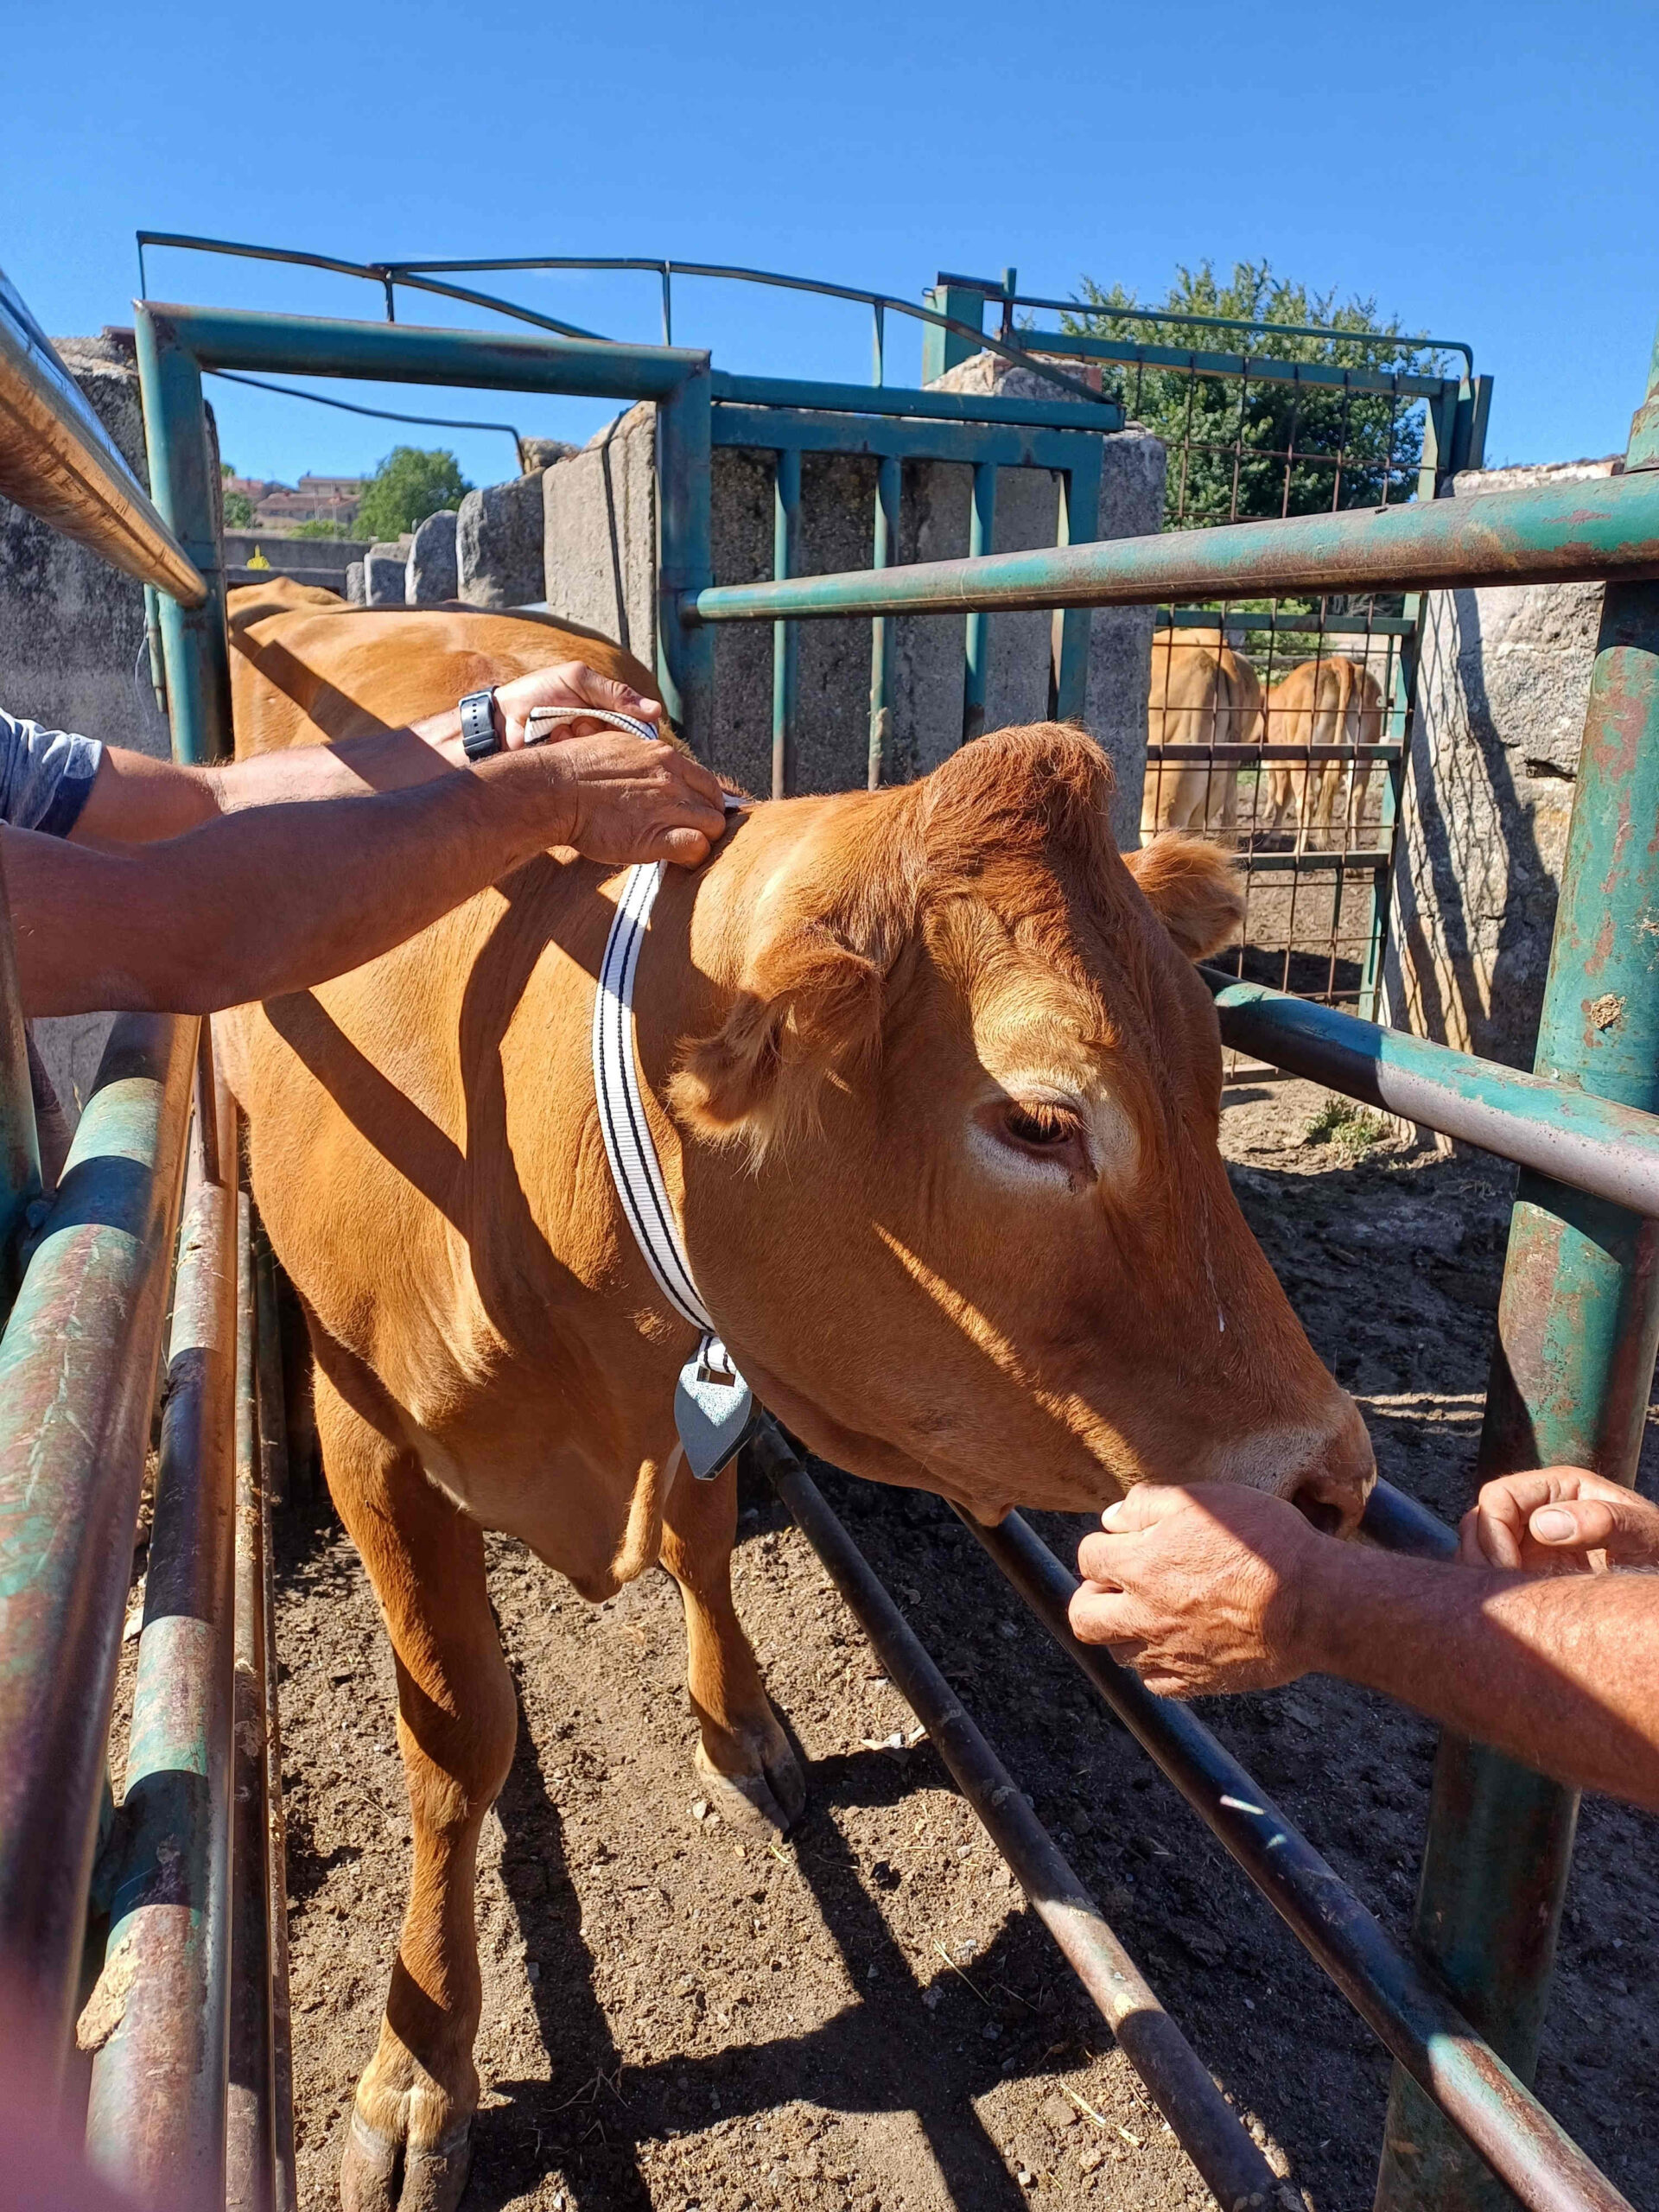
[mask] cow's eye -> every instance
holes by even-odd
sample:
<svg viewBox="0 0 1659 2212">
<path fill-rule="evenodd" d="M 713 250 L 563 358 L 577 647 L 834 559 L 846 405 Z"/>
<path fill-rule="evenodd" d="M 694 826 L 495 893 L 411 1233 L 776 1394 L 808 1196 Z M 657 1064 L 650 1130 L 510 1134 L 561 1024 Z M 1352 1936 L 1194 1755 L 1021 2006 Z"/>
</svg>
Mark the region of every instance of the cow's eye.
<svg viewBox="0 0 1659 2212">
<path fill-rule="evenodd" d="M 1070 1109 L 1044 1102 L 1011 1104 L 1004 1116 L 1004 1128 L 1014 1141 L 1034 1150 L 1056 1151 L 1076 1143 L 1082 1135 L 1077 1115 Z"/>
</svg>

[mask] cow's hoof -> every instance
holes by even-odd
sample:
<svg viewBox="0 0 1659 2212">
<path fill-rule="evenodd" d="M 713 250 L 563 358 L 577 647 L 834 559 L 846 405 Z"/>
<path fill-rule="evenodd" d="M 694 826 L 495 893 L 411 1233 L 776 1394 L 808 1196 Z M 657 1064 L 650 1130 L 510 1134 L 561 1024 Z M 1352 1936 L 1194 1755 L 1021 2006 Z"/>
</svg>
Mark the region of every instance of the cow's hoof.
<svg viewBox="0 0 1659 2212">
<path fill-rule="evenodd" d="M 795 1752 L 780 1729 L 773 1728 L 762 1748 L 757 1746 L 756 1771 L 726 1773 L 716 1767 L 700 1743 L 694 1756 L 696 1770 L 722 1815 L 737 1826 L 764 1827 L 785 1834 L 804 1811 L 807 1795 L 805 1779 Z"/>
<path fill-rule="evenodd" d="M 447 2142 L 431 2149 L 412 2148 L 369 2126 L 354 2109 L 351 2120 L 340 2175 L 340 2192 L 343 2212 L 455 2212 L 467 2187 L 471 2159 L 471 2122 Z"/>
</svg>

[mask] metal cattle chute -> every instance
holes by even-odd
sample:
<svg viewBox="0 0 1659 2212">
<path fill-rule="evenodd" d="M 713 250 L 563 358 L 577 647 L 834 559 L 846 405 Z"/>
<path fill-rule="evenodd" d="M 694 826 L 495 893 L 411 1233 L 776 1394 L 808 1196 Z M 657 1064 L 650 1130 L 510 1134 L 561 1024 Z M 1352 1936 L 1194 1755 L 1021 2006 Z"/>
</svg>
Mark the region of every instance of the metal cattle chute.
<svg viewBox="0 0 1659 2212">
<path fill-rule="evenodd" d="M 715 625 L 772 623 L 775 781 L 787 789 L 796 709 L 788 663 L 797 620 L 857 613 L 874 620 L 871 729 L 880 772 L 882 620 L 898 612 L 967 618 L 964 732 L 973 728 L 976 623 L 1000 607 L 1070 609 L 1573 579 L 1607 584 L 1535 1076 L 1520 1075 L 1232 977 L 1214 979 L 1229 1045 L 1522 1163 L 1482 1465 L 1578 1459 L 1630 1478 L 1659 1331 L 1648 1219 L 1659 1211 L 1659 1002 L 1641 933 L 1659 906 L 1659 855 L 1627 825 L 1659 819 L 1659 388 L 1637 417 L 1624 476 L 1595 485 L 1117 540 L 995 556 L 988 548 L 998 446 L 975 455 L 957 437 L 1110 428 L 1088 392 L 1048 403 L 723 378 L 703 353 L 567 335 L 472 333 L 140 303 L 137 335 L 156 508 L 136 569 L 156 588 L 175 753 L 200 762 L 230 751 L 228 652 L 203 371 L 271 372 L 647 399 L 657 405 L 658 671 L 669 709 L 699 750 L 709 744 Z M 267 1515 L 278 1478 L 268 1273 L 240 1262 L 234 1114 L 188 1020 L 120 1024 L 58 1193 L 40 1220 L 15 973 L 0 959 L 0 1104 L 13 1223 L 32 1230 L 29 1265 L 0 1348 L 0 1935 L 44 2032 L 67 2061 L 92 1890 L 112 1922 L 82 2041 L 93 2041 L 91 2127 L 99 2161 L 139 2199 L 163 2203 L 199 2183 L 250 2203 L 291 2202 Z M 1378 2201 L 1389 2212 L 1517 2200 L 1537 2212 L 1605 2212 L 1624 2202 L 1529 2092 L 1573 1829 L 1573 1796 L 1484 1749 L 1447 1738 L 1441 1750 L 1414 1961 L 1402 1955 L 1197 1721 L 1065 1636 L 1069 1575 L 1016 1517 L 980 1541 L 1395 2056 L 1397 2074 Z M 1182 2141 L 1225 2206 L 1268 2201 L 1276 2186 L 1265 2162 L 774 1429 L 754 1448 Z M 884 566 L 880 513 L 872 570 L 798 576 L 792 463 L 779 462 L 775 581 L 715 588 L 709 482 L 716 443 L 836 451 L 855 435 L 882 464 L 944 444 L 976 467 L 976 550 L 957 563 Z M 105 1740 L 181 1180 L 188 1158 L 156 1514 L 124 1820 L 99 1853 Z M 1452 1543 L 1441 1524 L 1384 1487 L 1366 1515 L 1375 1540 L 1435 1556 Z M 1073 506 L 1086 495 L 1087 455 L 1027 440 L 1011 461 L 1066 472 Z M 1076 711 L 1080 632 L 1056 622 L 1057 710 Z M 1622 1018 L 1600 1028 L 1581 1009 L 1611 993 Z"/>
</svg>

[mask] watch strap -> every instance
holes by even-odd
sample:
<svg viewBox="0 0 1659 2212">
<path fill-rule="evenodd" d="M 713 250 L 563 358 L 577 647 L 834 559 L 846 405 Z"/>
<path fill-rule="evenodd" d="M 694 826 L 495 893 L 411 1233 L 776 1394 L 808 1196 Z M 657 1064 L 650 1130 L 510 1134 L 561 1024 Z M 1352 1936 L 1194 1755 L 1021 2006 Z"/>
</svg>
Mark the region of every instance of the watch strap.
<svg viewBox="0 0 1659 2212">
<path fill-rule="evenodd" d="M 501 749 L 494 720 L 494 687 L 491 687 L 465 695 L 458 703 L 463 753 L 469 761 L 476 761 L 491 756 Z"/>
</svg>

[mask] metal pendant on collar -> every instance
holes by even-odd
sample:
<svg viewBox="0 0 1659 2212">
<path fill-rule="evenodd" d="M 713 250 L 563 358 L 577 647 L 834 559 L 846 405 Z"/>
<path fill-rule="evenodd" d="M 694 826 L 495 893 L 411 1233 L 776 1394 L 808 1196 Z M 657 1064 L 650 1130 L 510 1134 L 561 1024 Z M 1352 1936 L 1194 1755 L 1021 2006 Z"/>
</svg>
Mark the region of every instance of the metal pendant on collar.
<svg viewBox="0 0 1659 2212">
<path fill-rule="evenodd" d="M 687 1463 L 697 1480 L 710 1480 L 724 1468 L 751 1432 L 758 1420 L 752 1393 L 728 1353 L 695 1285 L 678 1234 L 645 1109 L 637 1069 L 633 993 L 639 957 L 666 864 L 637 864 L 626 874 L 607 942 L 596 994 L 593 1033 L 593 1063 L 601 1135 L 615 1185 L 632 1232 L 660 1290 L 676 1312 L 699 1332 L 699 1343 L 680 1373 L 673 1401 L 677 1429 Z M 605 718 L 651 734 L 622 716 Z"/>
</svg>

